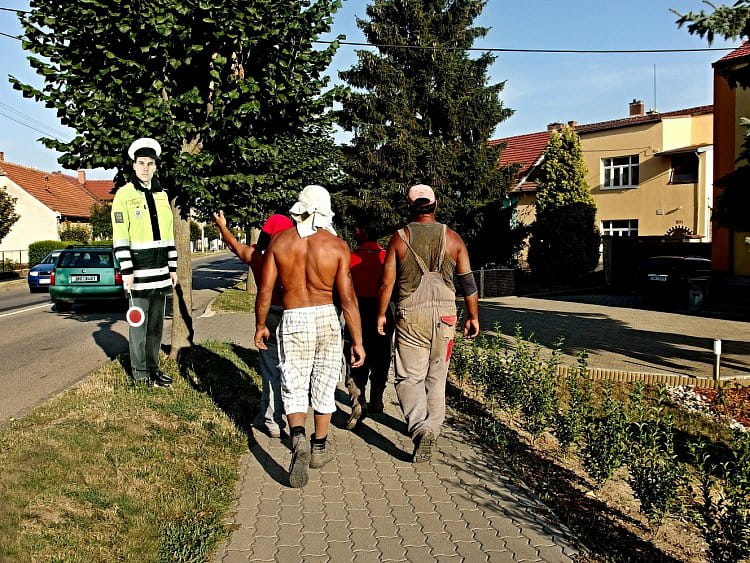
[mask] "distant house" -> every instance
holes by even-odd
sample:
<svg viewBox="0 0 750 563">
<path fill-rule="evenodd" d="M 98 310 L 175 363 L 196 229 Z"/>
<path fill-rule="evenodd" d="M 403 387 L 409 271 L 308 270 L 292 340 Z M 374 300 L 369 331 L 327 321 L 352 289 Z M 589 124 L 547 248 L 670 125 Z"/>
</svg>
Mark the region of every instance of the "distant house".
<svg viewBox="0 0 750 563">
<path fill-rule="evenodd" d="M 603 235 L 624 236 L 652 235 L 663 236 L 681 236 L 708 242 L 711 238 L 710 217 L 713 171 L 712 150 L 713 128 L 713 106 L 704 106 L 663 113 L 645 112 L 643 102 L 635 100 L 630 104 L 628 117 L 609 121 L 580 125 L 572 121 L 567 123 L 578 132 L 588 172 L 586 179 L 595 201 L 599 227 Z M 527 224 L 533 221 L 536 186 L 535 173 L 542 159 L 551 131 L 562 127 L 562 123 L 551 123 L 546 131 L 491 141 L 507 145 L 500 157 L 499 165 L 519 163 L 521 167 L 510 195 L 516 200 L 518 219 Z"/>
<path fill-rule="evenodd" d="M 722 189 L 722 181 L 737 168 L 736 158 L 740 153 L 746 129 L 740 126 L 740 117 L 750 117 L 750 91 L 743 88 L 732 88 L 721 73 L 727 69 L 747 66 L 750 61 L 750 43 L 745 43 L 713 64 L 714 72 L 714 142 L 716 150 L 716 158 L 714 162 L 714 173 L 716 180 L 714 187 L 714 196 L 718 198 Z M 713 223 L 712 270 L 736 276 L 750 276 L 750 233 L 735 231 Z"/>
<path fill-rule="evenodd" d="M 490 141 L 490 145 L 501 144 L 505 145 L 500 155 L 499 166 L 503 167 L 515 164 L 520 166 L 510 192 L 511 199 L 516 211 L 516 219 L 520 222 L 528 225 L 535 220 L 536 171 L 550 138 L 550 131 L 545 131 Z"/>
<path fill-rule="evenodd" d="M 59 228 L 62 223 L 89 223 L 90 209 L 97 199 L 86 185 L 84 173 L 83 182 L 79 182 L 82 172 L 78 178 L 57 172 L 46 172 L 33 168 L 5 161 L 4 154 L 0 151 L 0 186 L 12 197 L 16 199 L 15 210 L 20 217 L 6 237 L 0 243 L 0 251 L 22 251 L 22 262 L 26 259 L 26 251 L 30 243 L 41 240 L 59 240 Z"/>
</svg>

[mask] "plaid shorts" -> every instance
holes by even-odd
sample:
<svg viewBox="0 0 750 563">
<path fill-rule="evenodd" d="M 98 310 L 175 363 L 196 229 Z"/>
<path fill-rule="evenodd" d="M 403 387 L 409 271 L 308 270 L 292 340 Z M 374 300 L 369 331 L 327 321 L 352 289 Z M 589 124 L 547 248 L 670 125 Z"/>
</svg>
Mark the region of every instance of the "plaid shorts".
<svg viewBox="0 0 750 563">
<path fill-rule="evenodd" d="M 341 324 L 335 306 L 330 304 L 326 305 L 283 310 L 283 317 L 278 329 L 279 355 L 281 374 L 281 393 L 286 413 L 306 413 L 311 402 L 314 410 L 319 413 L 326 414 L 335 412 L 335 390 L 341 373 L 343 361 Z"/>
</svg>

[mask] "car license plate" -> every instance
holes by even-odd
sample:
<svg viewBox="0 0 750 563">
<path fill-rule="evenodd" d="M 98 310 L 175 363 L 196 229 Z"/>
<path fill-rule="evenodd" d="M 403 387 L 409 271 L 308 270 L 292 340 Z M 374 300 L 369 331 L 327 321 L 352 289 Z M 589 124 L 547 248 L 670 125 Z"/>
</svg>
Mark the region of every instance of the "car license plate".
<svg viewBox="0 0 750 563">
<path fill-rule="evenodd" d="M 668 275 L 662 274 L 649 274 L 648 277 L 650 281 L 665 282 L 669 281 L 668 280 Z"/>
<path fill-rule="evenodd" d="M 95 275 L 71 275 L 71 281 L 75 283 L 90 283 L 99 281 L 99 275 L 97 274 Z"/>
<path fill-rule="evenodd" d="M 39 278 L 38 283 L 43 285 L 44 284 L 49 284 L 50 282 L 50 278 Z"/>
</svg>

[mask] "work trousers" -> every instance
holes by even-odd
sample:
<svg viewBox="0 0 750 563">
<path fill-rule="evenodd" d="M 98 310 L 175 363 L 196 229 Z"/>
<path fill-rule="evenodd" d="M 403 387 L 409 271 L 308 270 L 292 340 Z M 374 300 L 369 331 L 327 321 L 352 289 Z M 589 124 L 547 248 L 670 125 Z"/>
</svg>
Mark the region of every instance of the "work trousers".
<svg viewBox="0 0 750 563">
<path fill-rule="evenodd" d="M 445 417 L 445 389 L 450 358 L 453 346 L 457 312 L 454 295 L 443 283 L 438 273 L 429 272 L 423 275 L 422 283 L 413 294 L 397 305 L 396 320 L 395 354 L 396 392 L 407 423 L 407 428 L 413 439 L 417 440 L 429 429 L 437 437 Z"/>
<path fill-rule="evenodd" d="M 147 380 L 150 374 L 159 370 L 159 354 L 161 346 L 166 300 L 166 295 L 155 295 L 147 297 L 132 297 L 132 304 L 144 310 L 145 319 L 142 325 L 138 327 L 129 326 L 129 344 L 131 369 L 134 380 L 141 381 Z"/>
<path fill-rule="evenodd" d="M 283 308 L 279 306 L 271 306 L 266 319 L 266 325 L 269 329 L 270 335 L 266 342 L 267 350 L 259 350 L 260 362 L 260 373 L 262 381 L 262 390 L 259 411 L 256 421 L 264 424 L 270 430 L 283 429 L 285 425 L 283 417 L 284 411 L 281 393 L 281 373 L 279 365 L 277 330 L 283 314 Z"/>
</svg>

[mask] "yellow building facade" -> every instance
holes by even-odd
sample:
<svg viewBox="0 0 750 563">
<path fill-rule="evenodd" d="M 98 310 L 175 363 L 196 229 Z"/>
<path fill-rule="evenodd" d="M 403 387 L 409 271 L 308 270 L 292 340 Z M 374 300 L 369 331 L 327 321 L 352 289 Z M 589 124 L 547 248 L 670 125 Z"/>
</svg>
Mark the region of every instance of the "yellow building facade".
<svg viewBox="0 0 750 563">
<path fill-rule="evenodd" d="M 685 235 L 704 242 L 711 240 L 710 214 L 712 205 L 713 161 L 712 139 L 713 133 L 713 116 L 710 105 L 666 114 L 651 113 L 632 116 L 628 119 L 577 127 L 584 158 L 588 171 L 586 178 L 597 208 L 597 219 L 602 235 L 625 236 L 674 236 Z"/>
<path fill-rule="evenodd" d="M 629 117 L 610 121 L 580 125 L 568 122 L 578 133 L 587 170 L 586 180 L 598 209 L 596 219 L 602 235 L 623 236 L 684 236 L 696 241 L 709 242 L 712 235 L 710 218 L 713 198 L 713 106 L 709 105 L 664 113 L 644 111 L 643 102 L 635 100 L 629 104 Z M 510 193 L 514 200 L 517 221 L 529 225 L 535 220 L 536 169 L 542 161 L 545 147 L 552 131 L 562 127 L 562 123 L 551 123 L 546 131 L 491 141 L 503 145 L 499 165 L 520 164 L 520 171 Z"/>
</svg>

